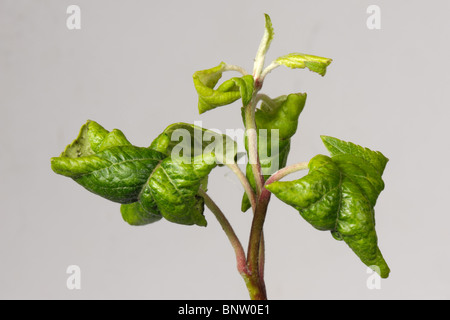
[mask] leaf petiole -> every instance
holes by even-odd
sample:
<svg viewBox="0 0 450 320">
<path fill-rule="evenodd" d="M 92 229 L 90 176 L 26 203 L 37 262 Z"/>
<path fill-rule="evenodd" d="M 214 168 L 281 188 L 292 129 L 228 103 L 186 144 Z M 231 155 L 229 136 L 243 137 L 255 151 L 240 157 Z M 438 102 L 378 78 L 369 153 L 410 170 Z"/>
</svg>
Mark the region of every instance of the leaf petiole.
<svg viewBox="0 0 450 320">
<path fill-rule="evenodd" d="M 244 76 L 249 75 L 249 74 L 245 69 L 241 67 L 236 65 L 232 65 L 226 64 L 223 71 L 236 71 L 240 73 Z"/>
<path fill-rule="evenodd" d="M 286 176 L 292 173 L 308 169 L 308 167 L 309 161 L 305 162 L 301 162 L 291 165 L 285 167 L 281 169 L 276 172 L 270 177 L 269 177 L 265 183 L 265 186 L 270 184 L 276 181 L 280 180 Z"/>
<path fill-rule="evenodd" d="M 226 165 L 237 177 L 241 183 L 250 201 L 253 211 L 256 209 L 256 196 L 253 189 L 250 184 L 247 178 L 238 165 L 235 162 L 230 164 L 226 164 Z"/>
<path fill-rule="evenodd" d="M 268 74 L 275 69 L 281 65 L 274 61 L 268 65 L 262 72 L 259 78 L 259 80 L 262 84 L 264 81 L 264 80 L 267 75 Z"/>
<path fill-rule="evenodd" d="M 237 236 L 228 220 L 222 211 L 203 189 L 199 188 L 198 194 L 204 199 L 205 204 L 210 210 L 214 215 L 224 231 L 230 242 L 235 252 L 238 272 L 243 276 L 248 274 L 248 272 L 245 253 L 240 241 Z"/>
</svg>

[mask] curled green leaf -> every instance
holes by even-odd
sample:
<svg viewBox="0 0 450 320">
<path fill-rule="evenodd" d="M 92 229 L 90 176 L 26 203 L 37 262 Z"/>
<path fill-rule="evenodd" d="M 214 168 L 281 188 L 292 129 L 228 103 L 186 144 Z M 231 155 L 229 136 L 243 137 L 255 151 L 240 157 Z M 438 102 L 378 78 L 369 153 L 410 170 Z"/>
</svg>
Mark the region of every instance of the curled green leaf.
<svg viewBox="0 0 450 320">
<path fill-rule="evenodd" d="M 203 198 L 197 193 L 212 169 L 216 166 L 212 155 L 205 155 L 198 159 L 194 158 L 191 163 L 187 163 L 179 159 L 166 158 L 161 163 L 154 171 L 142 191 L 140 197 L 140 201 L 145 209 L 151 210 L 156 205 L 163 217 L 167 220 L 176 223 L 188 225 L 195 224 L 201 226 L 206 226 L 207 222 L 203 215 L 204 205 Z"/>
<path fill-rule="evenodd" d="M 71 178 L 88 190 L 102 197 L 118 203 L 129 203 L 137 201 L 142 186 L 154 169 L 166 156 L 161 153 L 151 149 L 138 147 L 131 145 L 120 130 L 107 131 L 97 123 L 89 120 L 81 129 L 79 135 L 75 141 L 67 147 L 60 156 L 51 159 L 51 166 L 54 172 Z"/>
<path fill-rule="evenodd" d="M 186 162 L 169 156 L 163 151 L 164 139 L 160 139 L 152 148 L 144 148 L 133 146 L 125 137 L 121 131 L 116 129 L 109 132 L 97 123 L 89 120 L 81 129 L 78 137 L 63 152 L 60 156 L 51 159 L 51 166 L 54 172 L 71 178 L 88 190 L 102 197 L 122 204 L 121 210 L 124 220 L 133 225 L 142 225 L 157 221 L 162 217 L 169 221 L 181 224 L 206 226 L 206 221 L 203 215 L 204 206 L 203 198 L 198 195 L 199 188 L 206 183 L 207 176 L 216 165 L 215 153 L 203 154 Z"/>
<path fill-rule="evenodd" d="M 378 152 L 330 137 L 321 137 L 332 156 L 331 158 L 323 155 L 316 156 L 309 162 L 309 174 L 298 180 L 282 182 L 275 182 L 265 187 L 283 201 L 297 209 L 305 220 L 319 230 L 330 230 L 335 239 L 345 241 L 363 263 L 372 268 L 384 278 L 388 277 L 390 270 L 378 247 L 378 241 L 375 229 L 375 217 L 374 206 L 379 195 L 384 188 L 384 183 L 381 177 L 388 159 Z"/>
<path fill-rule="evenodd" d="M 200 114 L 220 106 L 228 105 L 241 98 L 243 105 L 247 105 L 250 101 L 252 97 L 254 88 L 253 77 L 250 75 L 246 75 L 242 77 L 234 77 L 224 82 L 216 88 L 215 87 L 222 76 L 222 74 L 226 69 L 226 64 L 223 62 L 216 67 L 209 69 L 195 72 L 193 76 L 194 85 L 198 95 L 198 109 Z"/>
</svg>

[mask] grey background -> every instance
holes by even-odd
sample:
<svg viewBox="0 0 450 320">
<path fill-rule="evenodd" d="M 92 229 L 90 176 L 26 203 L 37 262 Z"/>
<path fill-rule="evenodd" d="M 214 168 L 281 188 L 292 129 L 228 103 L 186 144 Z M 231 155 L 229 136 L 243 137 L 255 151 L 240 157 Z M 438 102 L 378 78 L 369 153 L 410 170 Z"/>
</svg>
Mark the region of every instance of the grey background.
<svg viewBox="0 0 450 320">
<path fill-rule="evenodd" d="M 263 91 L 273 96 L 294 92 L 308 92 L 308 99 L 290 155 L 289 163 L 308 160 L 316 154 L 326 152 L 319 138 L 321 134 L 331 135 L 382 151 L 390 160 L 384 175 L 386 186 L 377 203 L 376 212 L 379 245 L 392 270 L 391 277 L 383 281 L 380 290 L 368 290 L 366 268 L 343 243 L 334 241 L 328 232 L 318 232 L 300 218 L 296 211 L 274 198 L 270 205 L 265 231 L 267 247 L 266 279 L 269 299 L 450 299 L 449 212 L 449 83 L 449 1 L 433 1 L 297 1 L 126 1 L 0 0 L 0 289 L 1 299 L 248 299 L 244 283 L 236 271 L 233 252 L 219 225 L 209 211 L 205 213 L 210 226 L 206 228 L 179 226 L 164 221 L 147 227 L 132 228 L 122 221 L 118 205 L 91 194 L 75 183 L 51 172 L 49 160 L 74 139 L 81 125 L 88 119 L 96 120 L 109 129 L 120 128 L 134 144 L 145 146 L 171 122 L 203 121 L 203 126 L 222 129 L 242 127 L 238 103 L 198 116 L 197 99 L 191 78 L 194 71 L 215 66 L 222 60 L 251 70 L 253 58 L 263 32 L 264 12 L 271 14 L 276 34 L 268 55 L 268 62 L 281 55 L 296 51 L 330 57 L 334 60 L 324 78 L 305 70 L 276 69 L 267 79 Z M 213 171 L 210 181 L 210 194 L 224 210 L 246 247 L 251 216 L 240 212 L 241 186 L 225 168 Z M 82 30 L 70 32 L 66 27 L 66 7 L 71 4 L 80 5 L 82 12 Z M 79 265 L 82 271 L 81 290 L 66 289 L 66 267 L 73 264 Z M 381 6 L 382 30 L 368 30 L 366 9 L 371 3 Z"/>
</svg>

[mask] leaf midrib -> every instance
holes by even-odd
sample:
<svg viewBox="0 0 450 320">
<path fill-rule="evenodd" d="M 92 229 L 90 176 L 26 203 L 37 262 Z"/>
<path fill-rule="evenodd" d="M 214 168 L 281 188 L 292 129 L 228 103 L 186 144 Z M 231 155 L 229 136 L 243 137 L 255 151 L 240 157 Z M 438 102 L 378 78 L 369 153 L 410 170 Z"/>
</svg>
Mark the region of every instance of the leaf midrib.
<svg viewBox="0 0 450 320">
<path fill-rule="evenodd" d="M 85 173 L 79 175 L 75 178 L 80 178 L 85 176 L 88 175 L 93 174 L 97 172 L 109 169 L 115 166 L 121 165 L 125 163 L 132 162 L 141 161 L 152 160 L 161 162 L 163 160 L 152 158 L 142 158 L 138 159 L 135 159 L 123 160 L 119 162 L 113 163 L 111 161 L 107 160 L 111 165 Z"/>
</svg>

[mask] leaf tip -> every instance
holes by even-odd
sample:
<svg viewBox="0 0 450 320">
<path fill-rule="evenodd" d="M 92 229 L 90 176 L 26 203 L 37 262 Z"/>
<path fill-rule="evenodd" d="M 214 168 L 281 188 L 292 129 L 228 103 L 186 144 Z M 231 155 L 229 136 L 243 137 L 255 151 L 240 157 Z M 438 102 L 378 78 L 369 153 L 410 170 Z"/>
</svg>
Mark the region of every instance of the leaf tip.
<svg viewBox="0 0 450 320">
<path fill-rule="evenodd" d="M 381 260 L 377 265 L 373 265 L 367 266 L 370 268 L 378 274 L 382 279 L 386 279 L 389 277 L 390 273 L 390 269 L 387 264 L 384 260 L 385 259 L 381 258 L 382 262 Z"/>
<path fill-rule="evenodd" d="M 273 33 L 273 28 L 271 20 L 270 15 L 266 13 L 264 13 L 265 19 L 266 27 L 269 31 Z"/>
<path fill-rule="evenodd" d="M 267 33 L 268 39 L 269 44 L 273 39 L 274 35 L 274 31 L 271 19 L 269 15 L 270 14 L 264 13 L 265 19 L 265 29 Z"/>
<path fill-rule="evenodd" d="M 56 164 L 58 158 L 57 157 L 53 157 L 50 159 L 50 163 L 52 171 L 58 174 L 58 166 Z"/>
<path fill-rule="evenodd" d="M 201 227 L 207 227 L 207 223 L 206 219 L 202 218 L 204 219 L 199 219 L 195 224 Z"/>
<path fill-rule="evenodd" d="M 329 58 L 324 58 L 324 63 L 327 67 L 328 66 L 333 62 L 333 59 Z"/>
<path fill-rule="evenodd" d="M 324 135 L 320 135 L 320 137 L 322 141 L 325 145 L 327 143 L 332 139 L 334 139 L 330 136 Z"/>
</svg>

